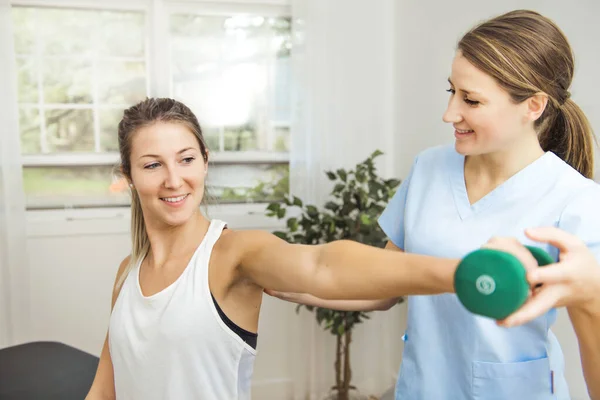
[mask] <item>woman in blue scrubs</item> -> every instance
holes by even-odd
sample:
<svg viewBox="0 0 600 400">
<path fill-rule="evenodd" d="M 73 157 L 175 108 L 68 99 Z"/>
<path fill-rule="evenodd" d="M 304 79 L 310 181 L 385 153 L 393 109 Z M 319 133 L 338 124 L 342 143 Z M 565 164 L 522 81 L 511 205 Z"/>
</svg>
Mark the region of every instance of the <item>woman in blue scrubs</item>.
<svg viewBox="0 0 600 400">
<path fill-rule="evenodd" d="M 418 154 L 407 177 L 380 218 L 379 223 L 389 238 L 388 249 L 441 257 L 460 258 L 481 246 L 495 247 L 512 237 L 522 243 L 545 247 L 560 263 L 548 268 L 531 271 L 528 277 L 531 284 L 544 283 L 523 308 L 505 321 L 498 321 L 468 313 L 454 294 L 412 296 L 408 297 L 408 322 L 402 363 L 396 389 L 396 399 L 424 400 L 501 399 L 545 400 L 570 398 L 564 375 L 564 358 L 559 344 L 551 328 L 556 319 L 556 306 L 567 306 L 580 346 L 584 371 L 591 396 L 600 396 L 600 334 L 600 313 L 595 296 L 600 289 L 598 274 L 600 254 L 600 186 L 592 181 L 594 138 L 586 116 L 570 97 L 569 89 L 574 73 L 573 55 L 567 39 L 553 22 L 535 12 L 515 11 L 497 17 L 473 28 L 459 42 L 449 78 L 449 105 L 442 119 L 454 127 L 455 145 L 430 148 Z M 327 301 L 304 295 L 271 293 L 287 300 L 331 308 L 350 310 L 386 309 L 395 304 L 396 299 L 359 302 Z M 555 227 L 533 230 L 526 234 L 526 228 L 543 226 Z"/>
</svg>

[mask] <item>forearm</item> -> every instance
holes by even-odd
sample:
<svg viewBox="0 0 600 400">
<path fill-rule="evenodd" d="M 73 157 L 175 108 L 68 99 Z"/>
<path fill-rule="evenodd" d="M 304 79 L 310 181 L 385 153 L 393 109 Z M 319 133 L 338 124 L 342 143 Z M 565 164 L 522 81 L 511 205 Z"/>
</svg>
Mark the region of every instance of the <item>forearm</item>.
<svg viewBox="0 0 600 400">
<path fill-rule="evenodd" d="M 568 309 L 569 315 L 575 332 L 578 339 L 579 347 L 584 375 L 590 397 L 593 400 L 600 400 L 600 301 L 584 309 L 572 307 Z"/>
<path fill-rule="evenodd" d="M 276 293 L 278 294 L 271 294 L 280 299 L 294 303 L 317 307 L 326 308 L 341 311 L 380 311 L 387 310 L 398 302 L 398 298 L 374 300 L 330 300 L 324 299 L 305 293 Z"/>
<path fill-rule="evenodd" d="M 315 277 L 315 282 L 310 293 L 320 298 L 327 299 L 375 299 L 394 298 L 407 295 L 434 294 L 453 292 L 454 273 L 460 260 L 448 259 L 384 250 L 351 241 L 337 241 L 320 246 Z"/>
</svg>

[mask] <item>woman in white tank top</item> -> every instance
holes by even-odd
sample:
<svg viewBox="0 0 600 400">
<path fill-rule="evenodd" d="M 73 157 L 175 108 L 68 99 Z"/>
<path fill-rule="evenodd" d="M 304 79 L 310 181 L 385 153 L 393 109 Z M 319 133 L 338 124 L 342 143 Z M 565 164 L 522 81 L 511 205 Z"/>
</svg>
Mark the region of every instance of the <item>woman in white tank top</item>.
<svg viewBox="0 0 600 400">
<path fill-rule="evenodd" d="M 292 245 L 267 232 L 255 231 L 229 231 L 223 221 L 208 220 L 200 211 L 208 165 L 208 152 L 197 119 L 187 106 L 171 99 L 148 99 L 125 111 L 118 130 L 122 173 L 130 184 L 132 196 L 132 253 L 120 265 L 115 282 L 109 328 L 96 375 L 87 399 L 177 399 L 200 399 L 217 400 L 250 399 L 250 383 L 255 354 L 256 334 L 264 287 L 279 291 L 308 293 L 321 298 L 338 299 L 380 299 L 412 294 L 433 294 L 453 291 L 453 274 L 459 260 L 441 259 L 379 249 L 350 241 L 339 241 L 316 246 Z M 533 260 L 514 252 L 527 266 L 533 267 Z"/>
</svg>

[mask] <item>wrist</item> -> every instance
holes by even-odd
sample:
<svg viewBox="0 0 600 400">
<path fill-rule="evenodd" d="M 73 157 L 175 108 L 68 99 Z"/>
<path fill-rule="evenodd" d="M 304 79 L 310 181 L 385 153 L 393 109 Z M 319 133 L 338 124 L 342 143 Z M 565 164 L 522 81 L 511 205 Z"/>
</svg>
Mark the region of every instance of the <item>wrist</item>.
<svg viewBox="0 0 600 400">
<path fill-rule="evenodd" d="M 594 298 L 580 304 L 578 304 L 567 307 L 568 311 L 570 315 L 580 315 L 600 319 L 600 299 Z"/>
</svg>

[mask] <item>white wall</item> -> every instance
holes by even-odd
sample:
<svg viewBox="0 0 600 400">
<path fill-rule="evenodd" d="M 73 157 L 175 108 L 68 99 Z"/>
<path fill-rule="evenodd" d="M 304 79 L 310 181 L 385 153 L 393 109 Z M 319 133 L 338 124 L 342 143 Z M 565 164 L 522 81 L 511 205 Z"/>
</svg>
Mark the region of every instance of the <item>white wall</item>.
<svg viewBox="0 0 600 400">
<path fill-rule="evenodd" d="M 456 45 L 461 36 L 473 25 L 479 21 L 513 9 L 530 8 L 555 20 L 568 37 L 575 52 L 576 72 L 571 92 L 573 100 L 585 111 L 596 132 L 600 132 L 600 103 L 596 97 L 600 84 L 600 26 L 597 21 L 600 16 L 600 3 L 594 0 L 579 0 L 571 2 L 542 0 L 507 0 L 500 2 L 457 0 L 452 2 L 429 0 L 416 1 L 400 1 L 397 8 L 396 59 L 398 75 L 396 81 L 396 99 L 397 109 L 395 127 L 396 172 L 402 177 L 406 175 L 416 153 L 430 146 L 453 142 L 453 129 L 442 122 L 442 115 L 447 103 L 447 80 Z M 566 374 L 574 400 L 588 398 L 580 364 L 578 345 L 566 313 L 562 309 L 554 329 L 562 345 L 566 360 Z"/>
</svg>

